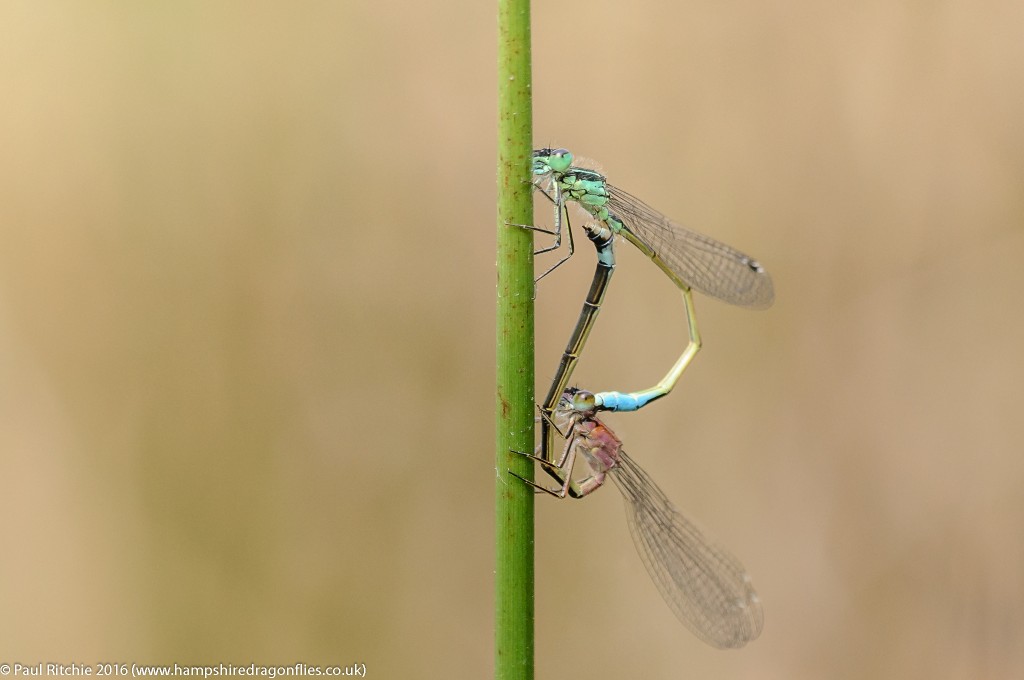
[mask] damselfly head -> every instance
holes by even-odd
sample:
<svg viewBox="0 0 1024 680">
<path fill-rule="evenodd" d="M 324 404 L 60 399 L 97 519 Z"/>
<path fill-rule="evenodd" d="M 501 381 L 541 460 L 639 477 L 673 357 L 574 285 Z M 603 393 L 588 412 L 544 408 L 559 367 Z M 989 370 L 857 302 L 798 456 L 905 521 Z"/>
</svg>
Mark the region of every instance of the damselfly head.
<svg viewBox="0 0 1024 680">
<path fill-rule="evenodd" d="M 559 410 L 570 411 L 589 417 L 594 415 L 596 407 L 596 399 L 593 393 L 573 387 L 569 387 L 564 392 L 559 404 Z"/>
<path fill-rule="evenodd" d="M 571 167 L 574 159 L 572 153 L 565 149 L 557 148 L 555 149 L 549 148 L 538 149 L 533 151 L 533 175 L 543 175 L 551 173 L 563 173 Z"/>
</svg>

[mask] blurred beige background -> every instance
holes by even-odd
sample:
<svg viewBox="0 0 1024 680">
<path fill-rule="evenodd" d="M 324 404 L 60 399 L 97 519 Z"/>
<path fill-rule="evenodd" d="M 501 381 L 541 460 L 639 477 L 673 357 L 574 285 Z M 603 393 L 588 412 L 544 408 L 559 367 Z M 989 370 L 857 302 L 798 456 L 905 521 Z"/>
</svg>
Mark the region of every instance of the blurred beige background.
<svg viewBox="0 0 1024 680">
<path fill-rule="evenodd" d="M 495 153 L 495 11 L 490 3 L 348 2 L 10 2 L 0 5 L 0 555 L 0 661 L 365 664 L 373 678 L 487 677 L 492 656 Z M 634 551 L 615 490 L 575 503 L 538 498 L 538 677 L 893 678 L 1020 678 L 1024 674 L 1024 322 L 1019 311 L 1024 279 L 1024 3 L 774 3 L 538 3 L 534 15 L 536 140 L 597 159 L 612 180 L 679 220 L 758 257 L 774 274 L 778 303 L 762 313 L 697 299 L 705 348 L 674 396 L 639 414 L 607 419 L 666 492 L 742 558 L 763 595 L 767 619 L 763 636 L 741 652 L 719 653 L 690 636 L 662 603 Z M 677 294 L 654 267 L 623 245 L 617 277 L 577 379 L 591 389 L 633 389 L 653 383 L 675 359 L 684 332 Z M 537 384 L 547 384 L 587 286 L 594 260 L 585 245 L 577 259 L 540 288 Z"/>
</svg>

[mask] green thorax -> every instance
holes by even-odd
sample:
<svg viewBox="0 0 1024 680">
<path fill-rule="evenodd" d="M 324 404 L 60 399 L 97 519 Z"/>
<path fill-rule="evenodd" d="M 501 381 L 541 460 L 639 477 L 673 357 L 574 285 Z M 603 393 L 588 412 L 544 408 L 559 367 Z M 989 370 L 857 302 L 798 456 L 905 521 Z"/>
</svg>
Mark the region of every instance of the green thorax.
<svg viewBox="0 0 1024 680">
<path fill-rule="evenodd" d="M 608 225 L 614 232 L 618 232 L 622 224 L 608 210 L 606 206 L 609 199 L 609 190 L 607 182 L 604 176 L 594 171 L 583 168 L 571 167 L 563 173 L 555 173 L 553 177 L 566 200 L 572 200 L 576 202 L 598 220 Z"/>
</svg>

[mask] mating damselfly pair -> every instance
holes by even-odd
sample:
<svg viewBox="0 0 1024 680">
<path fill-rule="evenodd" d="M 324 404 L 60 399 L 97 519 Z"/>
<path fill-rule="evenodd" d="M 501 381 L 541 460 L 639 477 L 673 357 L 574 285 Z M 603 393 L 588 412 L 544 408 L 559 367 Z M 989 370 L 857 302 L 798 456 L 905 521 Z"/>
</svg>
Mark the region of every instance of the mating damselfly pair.
<svg viewBox="0 0 1024 680">
<path fill-rule="evenodd" d="M 582 228 L 597 250 L 597 265 L 591 287 L 547 395 L 541 406 L 539 455 L 529 455 L 560 485 L 553 489 L 519 477 L 536 489 L 556 496 L 580 498 L 598 489 L 609 475 L 626 499 L 628 523 L 638 552 L 665 601 L 680 620 L 701 639 L 719 648 L 740 647 L 761 634 L 764 610 L 743 566 L 677 510 L 649 476 L 626 454 L 618 437 L 596 417 L 599 411 L 635 411 L 670 393 L 702 345 L 692 300 L 692 289 L 737 306 L 767 308 L 775 299 L 771 279 L 759 262 L 720 242 L 680 226 L 636 198 L 608 183 L 597 171 L 573 165 L 574 157 L 568 150 L 544 148 L 533 151 L 534 184 L 554 206 L 554 224 L 551 229 L 521 225 L 554 236 L 554 242 L 537 254 L 561 248 L 564 225 L 569 253 L 538 277 L 538 282 L 573 255 L 574 245 L 567 204 L 575 201 L 591 218 Z M 614 391 L 592 393 L 567 386 L 597 318 L 615 266 L 614 241 L 618 235 L 647 255 L 681 290 L 688 327 L 688 343 L 679 358 L 662 380 L 651 388 L 629 393 Z M 577 457 L 582 455 L 592 474 L 576 482 L 572 476 Z M 556 459 L 555 432 L 567 440 Z"/>
</svg>

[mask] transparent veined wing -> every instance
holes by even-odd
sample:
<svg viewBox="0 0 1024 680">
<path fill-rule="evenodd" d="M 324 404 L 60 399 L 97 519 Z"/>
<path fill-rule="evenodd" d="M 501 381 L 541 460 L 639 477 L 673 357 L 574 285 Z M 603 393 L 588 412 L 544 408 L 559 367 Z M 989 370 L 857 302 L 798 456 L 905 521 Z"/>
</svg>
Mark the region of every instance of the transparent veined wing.
<svg viewBox="0 0 1024 680">
<path fill-rule="evenodd" d="M 616 187 L 608 185 L 609 198 L 607 207 L 637 238 L 649 246 L 674 274 L 692 288 L 710 296 L 735 305 L 754 308 L 770 307 L 775 297 L 771 276 L 755 259 L 710 237 L 677 224 L 639 199 Z"/>
<path fill-rule="evenodd" d="M 662 596 L 679 620 L 701 639 L 718 648 L 737 648 L 758 637 L 763 627 L 763 611 L 760 600 L 742 564 L 734 557 L 716 544 L 690 520 L 680 513 L 642 468 L 620 449 L 617 464 L 608 472 L 625 497 L 628 523 L 637 550 Z"/>
</svg>

